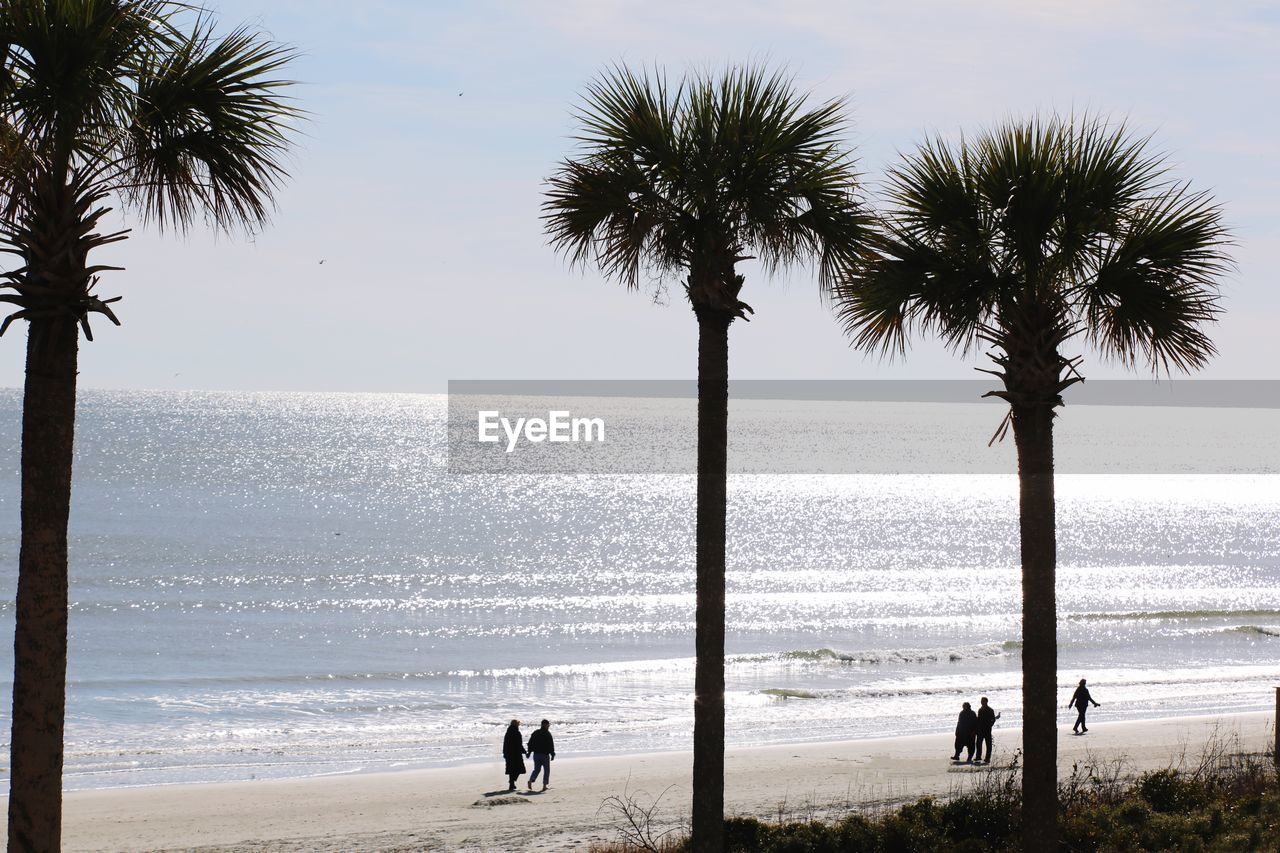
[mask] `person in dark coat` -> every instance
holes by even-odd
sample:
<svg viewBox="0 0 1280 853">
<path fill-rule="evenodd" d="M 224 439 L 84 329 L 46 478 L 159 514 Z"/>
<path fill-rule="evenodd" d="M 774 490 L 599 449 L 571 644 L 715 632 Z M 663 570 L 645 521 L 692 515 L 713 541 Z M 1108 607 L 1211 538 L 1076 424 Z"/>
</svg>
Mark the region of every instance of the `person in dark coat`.
<svg viewBox="0 0 1280 853">
<path fill-rule="evenodd" d="M 545 791 L 549 784 L 550 764 L 555 755 L 554 740 L 549 730 L 550 724 L 549 720 L 543 719 L 540 728 L 531 734 L 528 741 L 527 752 L 533 756 L 534 768 L 528 783 L 528 788 L 531 792 L 541 770 L 543 772 L 542 778 L 543 782 L 541 790 Z"/>
<path fill-rule="evenodd" d="M 1082 735 L 1088 731 L 1085 723 L 1087 709 L 1091 703 L 1095 708 L 1100 704 L 1093 700 L 1086 686 L 1086 679 L 1081 679 L 1067 707 L 1075 707 L 1079 712 L 1072 731 Z"/>
<path fill-rule="evenodd" d="M 1000 718 L 1001 714 L 994 711 L 988 704 L 988 698 L 984 696 L 980 701 L 980 707 L 977 712 L 976 740 L 977 744 L 975 763 L 983 763 L 983 745 L 986 744 L 986 752 L 985 763 L 990 764 L 992 748 L 992 733 L 994 722 Z"/>
<path fill-rule="evenodd" d="M 952 761 L 960 761 L 960 753 L 962 749 L 967 749 L 966 762 L 971 762 L 973 758 L 977 728 L 977 715 L 971 708 L 970 703 L 964 701 L 962 710 L 959 715 L 955 735 L 955 752 L 952 757 Z"/>
<path fill-rule="evenodd" d="M 509 791 L 516 791 L 516 779 L 525 773 L 526 769 L 523 759 L 527 754 L 524 748 L 521 734 L 519 728 L 520 723 L 519 719 L 513 719 L 506 732 L 503 747 L 503 756 L 505 760 L 506 772 L 509 778 Z"/>
</svg>

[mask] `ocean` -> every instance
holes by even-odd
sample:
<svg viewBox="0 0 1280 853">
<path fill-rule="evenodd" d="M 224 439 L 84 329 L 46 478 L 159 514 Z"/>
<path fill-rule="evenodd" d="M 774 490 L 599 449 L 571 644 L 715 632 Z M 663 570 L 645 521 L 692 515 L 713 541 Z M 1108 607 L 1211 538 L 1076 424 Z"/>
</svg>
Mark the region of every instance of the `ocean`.
<svg viewBox="0 0 1280 853">
<path fill-rule="evenodd" d="M 446 463 L 446 398 L 442 395 L 86 391 L 80 393 L 71 533 L 71 598 L 66 773 L 68 789 L 309 776 L 494 761 L 496 779 L 502 733 L 509 719 L 551 720 L 560 756 L 686 749 L 690 746 L 693 667 L 693 476 L 679 473 L 508 475 L 450 473 Z M 1016 478 L 1010 474 L 738 474 L 729 482 L 727 740 L 733 746 L 937 732 L 943 753 L 961 702 L 989 696 L 1005 728 L 1019 725 L 1019 606 Z M 1280 479 L 1273 473 L 1104 475 L 1064 472 L 1058 479 L 1061 705 L 1082 677 L 1103 705 L 1091 714 L 1092 726 L 1116 720 L 1271 709 L 1280 669 Z M 19 391 L 0 391 L 0 630 L 11 637 L 17 560 Z M 1001 413 L 988 405 L 920 404 L 934 423 L 980 420 L 990 435 Z M 0 691 L 11 694 L 11 645 L 0 642 Z M 886 404 L 876 411 L 891 421 L 906 409 Z M 8 702 L 0 719 L 7 754 Z"/>
</svg>

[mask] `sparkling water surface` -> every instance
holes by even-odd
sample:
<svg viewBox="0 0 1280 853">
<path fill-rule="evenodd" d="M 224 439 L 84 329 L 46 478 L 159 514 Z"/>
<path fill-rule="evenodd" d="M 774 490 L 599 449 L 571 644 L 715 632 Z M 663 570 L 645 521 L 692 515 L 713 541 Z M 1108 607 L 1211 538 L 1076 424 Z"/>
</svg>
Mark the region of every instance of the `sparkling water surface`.
<svg viewBox="0 0 1280 853">
<path fill-rule="evenodd" d="M 313 775 L 496 760 L 507 720 L 551 718 L 562 755 L 689 748 L 693 667 L 693 476 L 664 474 L 605 476 L 450 475 L 446 470 L 443 396 L 83 391 L 80 396 L 73 510 L 67 786 L 74 788 Z M 1008 726 L 1019 725 L 1017 483 L 1013 475 L 751 475 L 730 479 L 728 525 L 728 739 L 733 745 L 949 731 L 961 701 L 988 695 Z M 1088 677 L 1105 720 L 1269 709 L 1280 668 L 1280 483 L 1274 475 L 1063 475 L 1058 479 L 1061 704 L 1078 678 Z M 19 393 L 0 391 L 4 469 L 0 469 L 0 631 L 11 637 L 17 554 Z M 0 674 L 12 671 L 10 644 L 4 642 Z M 956 408 L 934 404 L 941 420 Z"/>
</svg>

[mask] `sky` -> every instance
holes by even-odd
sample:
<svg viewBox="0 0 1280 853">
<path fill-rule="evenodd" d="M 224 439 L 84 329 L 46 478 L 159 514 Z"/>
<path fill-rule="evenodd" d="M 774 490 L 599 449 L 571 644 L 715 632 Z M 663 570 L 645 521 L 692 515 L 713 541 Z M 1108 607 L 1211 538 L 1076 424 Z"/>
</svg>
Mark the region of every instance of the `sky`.
<svg viewBox="0 0 1280 853">
<path fill-rule="evenodd" d="M 1223 281 L 1224 315 L 1212 332 L 1221 352 L 1201 377 L 1280 379 L 1280 112 L 1280 3 L 1122 0 L 909 0 L 893 3 L 552 0 L 521 2 L 208 0 L 224 28 L 248 21 L 301 51 L 291 73 L 298 105 L 307 111 L 272 223 L 257 234 L 159 233 L 125 211 L 132 238 L 97 256 L 128 269 L 104 275 L 98 293 L 125 297 L 116 307 L 122 327 L 97 322 L 94 341 L 81 343 L 81 387 L 440 392 L 448 379 L 689 378 L 696 374 L 696 322 L 677 284 L 663 297 L 629 291 L 591 269 L 572 268 L 547 246 L 538 215 L 546 178 L 572 150 L 573 110 L 587 84 L 611 63 L 664 69 L 671 75 L 753 61 L 789 70 L 815 101 L 846 98 L 851 122 L 847 138 L 872 199 L 887 168 L 932 132 L 953 139 L 1011 117 L 1085 110 L 1123 121 L 1167 153 L 1177 176 L 1211 192 L 1225 209 L 1238 268 Z M 744 296 L 757 314 L 730 330 L 731 377 L 746 379 L 973 378 L 982 357 L 960 358 L 928 340 L 916 340 L 906 358 L 887 362 L 851 350 L 808 268 L 770 278 L 747 263 Z M 26 328 L 18 323 L 0 340 L 0 386 L 21 386 Z M 1086 350 L 1086 376 L 1128 376 Z"/>
</svg>

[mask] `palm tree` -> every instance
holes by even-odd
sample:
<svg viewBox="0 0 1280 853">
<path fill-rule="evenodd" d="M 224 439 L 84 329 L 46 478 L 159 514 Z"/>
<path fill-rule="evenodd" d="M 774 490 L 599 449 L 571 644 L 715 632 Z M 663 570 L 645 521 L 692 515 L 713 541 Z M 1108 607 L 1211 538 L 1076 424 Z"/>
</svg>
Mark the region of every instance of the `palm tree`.
<svg viewBox="0 0 1280 853">
<path fill-rule="evenodd" d="M 67 528 L 70 498 L 79 331 L 92 340 L 88 317 L 96 312 L 119 324 L 109 303 L 93 291 L 101 273 L 115 268 L 89 262 L 95 249 L 127 238 L 127 231 L 103 234 L 97 230 L 112 198 L 158 225 L 182 230 L 201 215 L 220 229 L 250 228 L 264 222 L 282 178 L 289 122 L 299 113 L 279 91 L 288 83 L 276 76 L 293 53 L 244 27 L 217 37 L 210 19 L 179 0 L 8 0 L 0 5 L 0 242 L 18 265 L 0 275 L 4 301 L 18 308 L 0 327 L 0 335 L 16 318 L 29 321 L 22 431 L 20 549 L 16 617 L 8 840 L 9 850 L 59 850 L 67 646 Z"/>
<path fill-rule="evenodd" d="M 683 275 L 684 290 L 698 322 L 698 429 L 696 537 L 696 653 L 692 830 L 695 851 L 721 849 L 723 817 L 726 454 L 727 450 L 728 328 L 738 318 L 746 320 L 751 308 L 738 297 L 745 281 L 736 264 L 754 255 L 767 271 L 816 259 L 822 287 L 854 256 L 865 226 L 852 161 L 838 144 L 845 120 L 840 100 L 809 107 L 786 76 L 747 66 L 719 75 L 692 74 L 673 89 L 661 74 L 639 76 L 624 68 L 611 69 L 589 87 L 578 115 L 580 154 L 563 162 L 550 180 L 543 208 L 545 228 L 552 245 L 579 265 L 594 260 L 604 274 L 636 290 L 642 267 L 667 275 Z"/>
<path fill-rule="evenodd" d="M 1056 850 L 1056 550 L 1052 427 L 1065 388 L 1080 380 L 1080 358 L 1063 355 L 1064 344 L 1078 336 L 1104 355 L 1131 367 L 1141 361 L 1157 372 L 1199 369 L 1216 350 L 1203 328 L 1218 315 L 1217 280 L 1230 264 L 1221 213 L 1209 196 L 1172 179 L 1161 155 L 1149 153 L 1149 141 L 1092 117 L 1078 121 L 1049 118 L 1014 122 L 952 146 L 933 138 L 888 174 L 888 210 L 870 253 L 837 288 L 837 311 L 856 347 L 887 353 L 904 352 L 908 332 L 934 333 L 954 349 L 965 352 L 986 344 L 1004 388 L 988 393 L 1010 404 L 998 438 L 1011 426 L 1018 455 L 1023 601 L 1023 816 L 1024 850 Z"/>
</svg>

